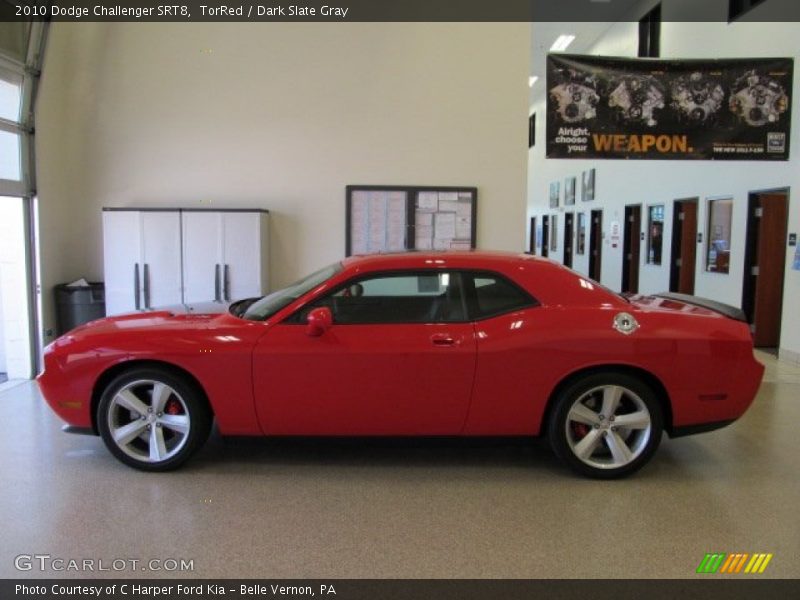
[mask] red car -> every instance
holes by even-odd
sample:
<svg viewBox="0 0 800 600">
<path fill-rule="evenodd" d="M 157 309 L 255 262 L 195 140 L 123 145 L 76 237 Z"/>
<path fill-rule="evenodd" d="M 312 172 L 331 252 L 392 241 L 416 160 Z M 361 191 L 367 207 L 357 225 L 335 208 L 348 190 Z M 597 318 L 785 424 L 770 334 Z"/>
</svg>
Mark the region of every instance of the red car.
<svg viewBox="0 0 800 600">
<path fill-rule="evenodd" d="M 764 371 L 754 357 L 750 332 L 741 310 L 689 296 L 623 297 L 547 259 L 508 253 L 475 251 L 415 253 L 347 258 L 266 297 L 235 302 L 225 314 L 191 314 L 165 310 L 105 318 L 77 328 L 48 346 L 39 386 L 53 410 L 74 429 L 99 433 L 113 455 L 128 465 L 153 472 L 176 468 L 205 442 L 214 419 L 222 435 L 319 436 L 547 436 L 556 454 L 577 472 L 601 478 L 619 477 L 637 470 L 653 456 L 664 430 L 673 437 L 723 427 L 742 415 L 754 399 Z"/>
</svg>

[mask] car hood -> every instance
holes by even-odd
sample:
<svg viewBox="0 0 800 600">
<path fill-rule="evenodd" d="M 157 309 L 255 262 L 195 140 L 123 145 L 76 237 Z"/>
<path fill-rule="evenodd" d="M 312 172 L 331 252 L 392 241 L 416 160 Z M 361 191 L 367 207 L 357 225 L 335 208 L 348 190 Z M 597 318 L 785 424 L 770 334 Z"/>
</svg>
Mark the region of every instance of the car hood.
<svg viewBox="0 0 800 600">
<path fill-rule="evenodd" d="M 97 334 L 130 332 L 145 330 L 152 332 L 167 330 L 204 328 L 221 315 L 227 315 L 229 304 L 213 303 L 168 306 L 153 310 L 118 315 L 95 320 L 80 326 L 68 332 L 65 336 L 80 337 Z"/>
</svg>

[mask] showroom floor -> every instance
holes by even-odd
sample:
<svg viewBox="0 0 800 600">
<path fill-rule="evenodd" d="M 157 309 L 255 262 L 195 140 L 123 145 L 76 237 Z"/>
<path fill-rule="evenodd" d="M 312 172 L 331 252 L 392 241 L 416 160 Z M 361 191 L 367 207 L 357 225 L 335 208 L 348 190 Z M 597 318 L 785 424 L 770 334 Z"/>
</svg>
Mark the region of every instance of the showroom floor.
<svg viewBox="0 0 800 600">
<path fill-rule="evenodd" d="M 800 369 L 759 353 L 768 370 L 754 407 L 737 423 L 718 432 L 663 442 L 653 462 L 631 480 L 608 482 L 579 479 L 560 467 L 544 444 L 486 440 L 363 441 L 253 440 L 226 442 L 216 436 L 184 470 L 169 474 L 144 474 L 122 466 L 106 452 L 99 438 L 65 434 L 31 382 L 2 389 L 0 401 L 6 419 L 1 441 L 0 512 L 3 516 L 0 577 L 76 575 L 72 573 L 16 572 L 13 558 L 20 554 L 44 554 L 67 559 L 194 559 L 193 577 L 410 578 L 691 577 L 706 552 L 767 552 L 775 554 L 764 577 L 800 577 L 800 538 L 798 457 L 800 453 Z"/>
</svg>

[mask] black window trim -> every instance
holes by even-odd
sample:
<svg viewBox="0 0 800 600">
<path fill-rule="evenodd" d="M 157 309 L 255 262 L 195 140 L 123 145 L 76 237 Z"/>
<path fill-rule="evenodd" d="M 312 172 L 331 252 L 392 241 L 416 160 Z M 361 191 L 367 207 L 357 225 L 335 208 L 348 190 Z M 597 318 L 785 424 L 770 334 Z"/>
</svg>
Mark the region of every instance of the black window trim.
<svg viewBox="0 0 800 600">
<path fill-rule="evenodd" d="M 409 321 L 393 322 L 373 321 L 354 323 L 333 323 L 337 325 L 345 326 L 358 325 L 407 325 L 448 324 L 470 323 L 462 276 L 459 269 L 437 268 L 423 268 L 410 269 L 395 269 L 358 273 L 309 302 L 299 307 L 282 321 L 282 323 L 296 325 L 305 325 L 305 321 L 300 316 L 310 305 L 324 300 L 334 295 L 348 287 L 370 279 L 438 274 L 442 273 L 459 274 L 458 285 L 460 292 L 462 308 L 466 317 L 464 319 L 447 321 Z"/>
<path fill-rule="evenodd" d="M 415 321 L 401 322 L 391 322 L 333 323 L 337 325 L 399 325 L 456 324 L 475 323 L 507 314 L 541 306 L 540 302 L 522 287 L 506 276 L 496 271 L 484 269 L 454 268 L 422 268 L 409 269 L 392 269 L 359 273 L 341 283 L 301 306 L 281 321 L 281 324 L 298 325 L 306 325 L 301 315 L 309 306 L 336 294 L 343 289 L 366 280 L 387 277 L 397 277 L 439 273 L 459 274 L 458 283 L 465 319 L 449 321 L 419 322 Z M 525 304 L 483 315 L 477 306 L 477 297 L 475 296 L 474 279 L 486 276 L 501 280 L 517 290 L 526 300 Z M 466 282 L 468 278 L 471 282 L 471 293 L 468 293 Z"/>
<path fill-rule="evenodd" d="M 662 22 L 661 7 L 661 2 L 659 2 L 639 20 L 638 58 L 659 58 L 660 54 L 661 22 Z"/>
<path fill-rule="evenodd" d="M 526 290 L 505 275 L 495 271 L 483 269 L 462 269 L 472 281 L 470 286 L 467 286 L 462 276 L 462 288 L 464 296 L 467 301 L 468 310 L 467 312 L 471 322 L 478 322 L 527 309 L 540 307 L 541 303 Z M 482 276 L 486 276 L 495 278 L 503 281 L 518 291 L 526 300 L 525 304 L 493 312 L 493 313 L 482 314 L 477 305 L 477 297 L 475 293 L 474 279 Z"/>
<path fill-rule="evenodd" d="M 728 0 L 728 24 L 734 23 L 765 2 L 765 0 Z"/>
</svg>

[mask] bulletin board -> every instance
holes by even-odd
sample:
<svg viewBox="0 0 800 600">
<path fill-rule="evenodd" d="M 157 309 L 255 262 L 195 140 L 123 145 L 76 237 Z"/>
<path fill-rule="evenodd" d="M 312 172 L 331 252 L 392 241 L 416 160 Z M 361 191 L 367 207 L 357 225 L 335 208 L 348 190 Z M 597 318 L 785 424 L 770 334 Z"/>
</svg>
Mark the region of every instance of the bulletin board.
<svg viewBox="0 0 800 600">
<path fill-rule="evenodd" d="M 397 252 L 417 249 L 422 250 L 470 249 L 476 248 L 477 187 L 397 186 L 374 186 L 352 185 L 346 187 L 346 255 Z"/>
</svg>

